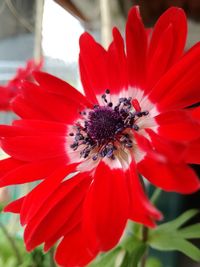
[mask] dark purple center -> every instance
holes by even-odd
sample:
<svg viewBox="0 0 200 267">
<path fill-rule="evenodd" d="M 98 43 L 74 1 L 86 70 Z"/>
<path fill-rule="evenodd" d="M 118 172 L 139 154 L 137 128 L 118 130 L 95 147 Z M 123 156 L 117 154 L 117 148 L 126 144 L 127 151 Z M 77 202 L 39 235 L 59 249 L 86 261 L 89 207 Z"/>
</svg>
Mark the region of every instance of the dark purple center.
<svg viewBox="0 0 200 267">
<path fill-rule="evenodd" d="M 116 133 L 123 129 L 124 127 L 123 119 L 122 118 L 118 112 L 114 110 L 110 107 L 98 107 L 89 113 L 87 124 L 87 132 L 88 134 L 92 139 L 100 144 L 102 144 L 106 141 L 113 140 L 115 137 Z"/>
</svg>

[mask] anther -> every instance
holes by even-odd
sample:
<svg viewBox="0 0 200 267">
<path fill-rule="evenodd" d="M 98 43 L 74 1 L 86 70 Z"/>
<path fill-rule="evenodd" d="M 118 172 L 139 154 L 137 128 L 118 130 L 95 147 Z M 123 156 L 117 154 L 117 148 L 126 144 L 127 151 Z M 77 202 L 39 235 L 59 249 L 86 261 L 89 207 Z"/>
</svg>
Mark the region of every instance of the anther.
<svg viewBox="0 0 200 267">
<path fill-rule="evenodd" d="M 132 148 L 133 144 L 132 146 L 132 143 L 125 143 L 125 147 L 130 148 Z"/>
<path fill-rule="evenodd" d="M 84 138 L 82 134 L 78 133 L 77 133 L 75 137 L 75 141 L 83 140 Z"/>
<path fill-rule="evenodd" d="M 112 149 L 108 150 L 108 151 L 106 155 L 108 158 L 111 158 L 113 154 L 113 149 Z"/>
<path fill-rule="evenodd" d="M 106 94 L 104 94 L 101 96 L 103 100 L 107 103 L 108 102 L 106 98 Z"/>
<path fill-rule="evenodd" d="M 75 142 L 69 146 L 74 150 L 76 150 L 77 149 L 79 144 L 77 143 L 79 142 Z"/>
<path fill-rule="evenodd" d="M 135 112 L 135 116 L 140 117 L 141 117 L 145 114 L 142 113 L 144 112 L 139 111 Z"/>
<path fill-rule="evenodd" d="M 139 129 L 139 126 L 135 124 L 133 124 L 132 128 L 136 131 L 140 130 Z"/>
<path fill-rule="evenodd" d="M 98 154 L 99 153 L 95 154 L 92 158 L 95 162 L 98 158 Z"/>
<path fill-rule="evenodd" d="M 126 99 L 127 98 L 119 98 L 119 103 L 123 103 Z"/>
<path fill-rule="evenodd" d="M 143 115 L 146 116 L 149 114 L 149 111 L 143 111 Z"/>
</svg>

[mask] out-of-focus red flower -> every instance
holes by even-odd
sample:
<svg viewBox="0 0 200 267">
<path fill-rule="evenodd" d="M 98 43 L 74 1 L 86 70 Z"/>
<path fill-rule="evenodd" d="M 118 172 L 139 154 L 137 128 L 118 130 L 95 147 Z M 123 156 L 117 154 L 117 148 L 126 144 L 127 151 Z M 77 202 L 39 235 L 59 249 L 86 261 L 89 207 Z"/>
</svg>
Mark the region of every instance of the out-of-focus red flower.
<svg viewBox="0 0 200 267">
<path fill-rule="evenodd" d="M 28 80 L 31 81 L 32 79 L 32 72 L 34 71 L 41 70 L 42 64 L 43 66 L 43 62 L 42 59 L 39 63 L 35 63 L 35 61 L 33 60 L 29 60 L 24 68 L 19 68 L 16 73 L 15 77 L 9 81 L 6 85 L 0 86 L 0 111 L 5 111 L 10 110 L 10 103 L 13 98 L 19 93 L 21 86 L 21 85 L 24 80 Z"/>
<path fill-rule="evenodd" d="M 42 181 L 30 193 L 8 205 L 6 211 L 19 213 L 22 225 L 25 225 L 24 237 L 27 249 L 32 250 L 43 242 L 45 251 L 60 240 L 55 257 L 59 265 L 67 267 L 84 266 L 94 258 L 99 251 L 106 251 L 114 247 L 120 239 L 128 219 L 153 227 L 162 216 L 150 203 L 144 193 L 138 175 L 139 173 L 157 186 L 165 190 L 183 193 L 192 193 L 200 188 L 199 180 L 195 173 L 187 164 L 185 156 L 187 144 L 200 136 L 200 125 L 186 108 L 200 100 L 199 86 L 200 82 L 199 70 L 200 64 L 200 44 L 196 45 L 184 54 L 186 34 L 186 17 L 181 9 L 171 8 L 161 16 L 155 26 L 151 36 L 147 35 L 139 14 L 138 8 L 136 7 L 130 11 L 126 27 L 126 49 L 122 37 L 117 29 L 113 29 L 113 41 L 107 51 L 87 33 L 82 35 L 80 41 L 80 69 L 85 95 L 80 93 L 70 85 L 46 73 L 37 72 L 33 75 L 37 83 L 24 82 L 21 91 L 12 104 L 14 111 L 22 118 L 13 122 L 12 126 L 1 125 L 0 130 L 2 149 L 11 157 L 0 162 L 0 186 L 26 183 L 38 180 Z"/>
</svg>

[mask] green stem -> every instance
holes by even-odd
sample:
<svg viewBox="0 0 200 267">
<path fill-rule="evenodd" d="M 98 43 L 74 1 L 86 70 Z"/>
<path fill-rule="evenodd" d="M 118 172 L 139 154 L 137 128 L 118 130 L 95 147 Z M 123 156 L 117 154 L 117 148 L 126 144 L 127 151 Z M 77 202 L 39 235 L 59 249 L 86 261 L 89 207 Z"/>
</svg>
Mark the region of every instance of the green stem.
<svg viewBox="0 0 200 267">
<path fill-rule="evenodd" d="M 50 267 L 56 267 L 56 265 L 54 261 L 54 247 L 52 247 L 49 252 L 50 260 Z"/>
<path fill-rule="evenodd" d="M 148 257 L 148 251 L 147 248 L 141 259 L 140 267 L 145 267 L 146 266 L 146 262 Z"/>
<path fill-rule="evenodd" d="M 148 239 L 148 235 L 149 229 L 145 226 L 143 224 L 142 229 L 142 239 L 143 243 L 146 243 Z M 140 267 L 145 267 L 147 258 L 148 256 L 148 248 L 147 248 L 144 253 L 141 259 Z"/>
<path fill-rule="evenodd" d="M 146 195 L 147 195 L 147 192 L 144 180 L 142 176 L 143 175 L 138 174 L 139 176 L 140 181 L 143 189 Z"/>
<path fill-rule="evenodd" d="M 142 236 L 142 239 L 143 243 L 147 243 L 146 242 L 148 239 L 148 231 L 149 231 L 147 227 L 143 225 L 141 229 L 142 233 L 141 232 Z M 145 267 L 147 258 L 148 256 L 148 249 L 146 249 L 141 259 L 140 263 L 140 267 Z M 145 184 L 142 176 L 140 174 L 140 181 L 142 185 L 144 191 L 147 196 L 147 192 Z"/>
<path fill-rule="evenodd" d="M 154 192 L 151 198 L 151 202 L 154 204 L 156 203 L 162 191 L 160 188 L 156 188 L 154 191 Z M 148 239 L 148 231 L 149 231 L 147 227 L 143 226 L 142 227 L 142 241 L 145 243 Z M 141 262 L 140 267 L 145 267 L 146 265 L 146 263 L 148 255 L 148 250 L 147 248 L 144 254 L 141 259 Z M 142 179 L 141 180 L 144 188 L 144 183 Z"/>
<path fill-rule="evenodd" d="M 3 224 L 3 223 L 0 222 L 0 227 L 5 236 L 9 242 L 12 248 L 14 253 L 15 253 L 16 258 L 18 262 L 18 266 L 19 265 L 23 263 L 21 255 L 15 241 L 6 228 Z"/>
<path fill-rule="evenodd" d="M 160 188 L 156 188 L 154 191 L 154 192 L 151 198 L 151 202 L 154 204 L 156 203 L 162 191 Z M 148 238 L 149 229 L 145 226 L 143 224 L 142 229 L 142 240 L 145 244 L 147 242 Z M 146 266 L 146 262 L 148 257 L 148 248 L 147 248 L 144 253 L 141 259 L 140 263 L 140 267 L 144 267 Z M 144 191 L 147 195 L 147 193 L 144 181 L 142 176 L 140 174 L 140 180 Z"/>
<path fill-rule="evenodd" d="M 151 201 L 153 204 L 157 204 L 156 203 L 159 197 L 162 192 L 163 191 L 159 188 L 156 188 L 153 193 L 152 198 L 151 196 Z"/>
</svg>

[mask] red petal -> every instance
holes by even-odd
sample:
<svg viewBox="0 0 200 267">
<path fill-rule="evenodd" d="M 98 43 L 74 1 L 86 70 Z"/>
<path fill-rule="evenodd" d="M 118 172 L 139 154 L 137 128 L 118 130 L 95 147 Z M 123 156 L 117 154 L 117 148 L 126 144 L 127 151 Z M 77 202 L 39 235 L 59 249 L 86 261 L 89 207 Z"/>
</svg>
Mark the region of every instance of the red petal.
<svg viewBox="0 0 200 267">
<path fill-rule="evenodd" d="M 158 39 L 158 44 L 157 42 L 156 47 L 153 47 L 149 54 L 147 66 L 147 79 L 148 89 L 151 90 L 152 88 L 158 81 L 167 70 L 169 67 L 169 63 L 170 57 L 173 51 L 173 41 L 174 43 L 173 36 L 173 30 L 172 25 L 169 25 L 167 29 L 163 30 L 165 31 L 161 33 L 160 39 Z"/>
<path fill-rule="evenodd" d="M 3 137 L 7 137 L 26 136 L 37 136 L 50 134 L 63 136 L 67 134 L 68 128 L 67 124 L 52 122 L 47 121 L 31 120 L 17 120 L 19 121 L 14 121 L 12 126 L 8 125 L 0 125 L 0 136 Z"/>
<path fill-rule="evenodd" d="M 161 15 L 154 27 L 150 44 L 149 50 L 149 54 L 150 58 L 151 58 L 159 46 L 158 45 L 160 42 L 164 32 L 171 26 L 173 37 L 173 48 L 168 55 L 168 56 L 164 53 L 164 49 L 160 55 L 160 59 L 162 62 L 164 57 L 168 57 L 168 67 L 169 67 L 182 55 L 185 44 L 187 32 L 187 19 L 183 10 L 179 8 L 175 7 L 171 7 L 165 12 Z M 166 61 L 166 59 L 163 60 Z"/>
<path fill-rule="evenodd" d="M 72 215 L 66 223 L 60 228 L 55 232 L 54 232 L 53 236 L 48 237 L 44 244 L 44 251 L 47 252 L 60 238 L 61 237 L 67 234 L 71 231 L 78 225 L 80 224 L 82 218 L 81 213 L 82 215 L 82 207 L 81 205 L 76 209 L 75 209 Z"/>
<path fill-rule="evenodd" d="M 79 223 L 81 219 L 82 209 L 82 203 L 91 181 L 87 173 L 81 173 L 71 179 L 64 182 L 59 186 L 45 202 L 40 208 L 33 218 L 29 221 L 27 225 L 24 233 L 24 237 L 27 249 L 31 250 L 43 242 L 53 239 L 55 235 L 58 239 L 68 233 L 72 229 Z M 57 236 L 57 234 L 65 225 L 65 232 L 62 232 L 60 236 Z M 45 226 L 48 224 L 48 227 Z"/>
<path fill-rule="evenodd" d="M 186 162 L 193 164 L 200 164 L 200 152 L 199 154 L 200 148 L 200 138 L 196 138 L 198 139 L 194 140 L 187 144 L 187 148 L 185 154 L 185 158 Z M 200 123 L 200 107 L 196 107 L 194 108 L 188 110 L 188 111 L 195 120 L 199 123 Z"/>
<path fill-rule="evenodd" d="M 109 87 L 107 69 L 107 56 L 106 52 L 101 45 L 100 45 L 96 42 L 95 41 L 91 35 L 87 33 L 84 33 L 80 38 L 80 56 L 81 66 L 80 64 L 81 72 L 81 79 L 86 77 L 83 77 L 84 73 L 85 73 L 91 87 L 90 90 L 88 87 L 84 87 L 85 93 L 87 97 L 93 101 L 94 101 L 94 96 L 92 92 L 92 95 L 90 91 L 91 89 L 95 92 L 96 96 L 98 94 L 104 94 L 106 89 L 109 89 Z M 83 81 L 83 87 L 85 84 L 83 79 Z M 93 102 L 94 104 L 97 102 Z"/>
<path fill-rule="evenodd" d="M 89 73 L 88 73 L 86 68 L 80 55 L 79 58 L 79 68 L 81 80 L 84 90 L 84 91 L 86 95 L 89 100 L 90 101 L 94 104 L 97 104 L 98 102 L 97 98 L 96 97 L 95 93 L 93 89 L 92 84 L 90 80 L 90 76 Z"/>
<path fill-rule="evenodd" d="M 166 162 L 158 161 L 147 156 L 142 161 L 138 163 L 138 168 L 141 174 L 146 178 L 152 183 L 157 186 L 167 191 L 172 191 L 185 194 L 192 193 L 200 189 L 200 183 L 198 178 L 193 170 L 184 163 L 174 164 L 170 162 Z"/>
<path fill-rule="evenodd" d="M 20 213 L 21 209 L 22 206 L 24 201 L 25 197 L 22 197 L 8 204 L 3 210 L 5 212 Z"/>
<path fill-rule="evenodd" d="M 15 137 L 20 135 L 25 136 L 32 135 L 32 133 L 33 131 L 28 130 L 30 129 L 21 129 L 21 128 L 8 125 L 0 125 L 0 136 L 3 137 Z"/>
<path fill-rule="evenodd" d="M 147 197 L 144 192 L 135 168 L 135 164 L 132 163 L 130 167 L 128 183 L 129 192 L 130 200 L 130 210 L 129 217 L 134 221 L 144 224 L 149 227 L 151 227 L 155 226 L 155 220 L 160 220 L 162 217 L 161 213 L 150 203 Z"/>
<path fill-rule="evenodd" d="M 45 134 L 49 133 L 48 134 L 62 135 L 66 135 L 68 126 L 64 123 L 58 123 L 54 121 L 52 123 L 52 121 L 34 120 L 16 120 L 14 121 L 13 122 L 13 126 L 16 126 L 21 128 L 22 129 L 28 129 L 38 133 L 36 134 L 38 135 Z M 38 130 L 39 128 L 39 132 Z"/>
<path fill-rule="evenodd" d="M 21 214 L 21 224 L 25 224 L 29 221 L 36 215 L 40 208 L 45 202 L 48 198 L 59 186 L 63 179 L 69 175 L 71 173 L 75 171 L 75 168 L 77 164 L 72 164 L 62 168 L 61 168 L 57 170 L 50 176 L 42 182 L 36 187 L 27 195 L 22 207 Z"/>
<path fill-rule="evenodd" d="M 125 52 L 124 47 L 124 42 L 122 37 L 120 33 L 117 28 L 113 28 L 113 37 L 114 39 L 108 49 L 108 72 L 109 84 L 109 88 L 112 94 L 119 94 L 121 90 L 127 88 L 128 84 L 127 69 L 127 64 Z"/>
<path fill-rule="evenodd" d="M 138 86 L 143 89 L 145 81 L 144 77 L 145 77 L 146 72 L 147 40 L 147 35 L 139 13 L 139 8 L 137 7 L 133 7 L 129 13 L 126 28 L 126 36 L 127 56 L 129 75 L 130 85 L 137 86 Z"/>
<path fill-rule="evenodd" d="M 16 168 L 12 169 L 6 173 L 2 173 L 4 174 L 0 176 L 0 187 L 11 185 L 21 184 L 26 183 L 32 182 L 37 180 L 41 180 L 45 178 L 55 171 L 58 168 L 66 164 L 66 160 L 63 158 L 57 158 L 53 159 L 30 163 L 26 163 L 22 164 Z"/>
<path fill-rule="evenodd" d="M 160 110 L 170 109 L 175 108 L 179 107 L 179 108 L 191 105 L 199 101 L 200 97 L 198 87 L 200 76 L 197 75 L 200 64 L 199 65 L 200 53 L 200 43 L 196 44 L 182 59 L 169 70 L 155 86 L 149 96 L 152 101 L 159 103 L 158 106 Z"/>
<path fill-rule="evenodd" d="M 200 125 L 194 120 L 193 120 L 188 112 L 183 110 L 178 110 L 180 111 L 171 111 L 158 115 L 155 119 L 159 126 L 157 131 L 160 136 L 171 139 L 177 141 L 183 141 L 192 140 L 199 137 L 200 131 Z"/>
<path fill-rule="evenodd" d="M 21 166 L 23 163 L 24 165 L 24 162 L 13 158 L 5 158 L 7 159 L 0 160 L 0 176 L 4 175 L 11 170 Z"/>
<path fill-rule="evenodd" d="M 184 158 L 187 163 L 196 164 L 200 164 L 200 138 L 197 139 L 187 144 L 187 148 L 185 152 Z"/>
<path fill-rule="evenodd" d="M 177 163 L 184 159 L 183 158 L 185 151 L 185 145 L 180 143 L 167 140 L 161 137 L 155 133 L 150 129 L 145 130 L 147 131 L 151 138 L 151 143 L 154 149 L 159 153 L 170 159 L 171 162 Z"/>
<path fill-rule="evenodd" d="M 129 204 L 128 197 L 128 189 L 126 183 L 126 177 L 121 169 L 110 169 L 105 163 L 101 162 L 98 166 L 94 175 L 94 181 L 87 196 L 84 204 L 83 225 L 83 229 L 86 236 L 92 244 L 95 239 L 98 243 L 100 250 L 106 251 L 110 249 L 116 245 L 120 238 L 124 230 L 127 221 Z M 113 224 L 115 228 L 113 231 Z"/>
<path fill-rule="evenodd" d="M 193 118 L 199 121 L 197 122 L 200 122 L 200 105 L 199 107 L 193 108 L 188 110 Z"/>
<path fill-rule="evenodd" d="M 86 98 L 82 94 L 69 84 L 66 82 L 54 76 L 44 72 L 34 72 L 33 74 L 36 80 L 41 86 L 45 91 L 58 95 L 63 96 L 69 100 L 74 101 L 80 104 L 84 105 L 88 107 L 91 105 Z"/>
<path fill-rule="evenodd" d="M 135 138 L 138 146 L 141 150 L 147 153 L 148 153 L 149 156 L 154 159 L 159 159 L 161 156 L 163 159 L 163 155 L 162 155 L 155 150 L 155 149 L 147 138 L 142 135 L 139 135 L 139 134 L 135 132 L 134 135 Z"/>
<path fill-rule="evenodd" d="M 39 109 L 35 109 L 35 107 L 32 102 L 28 102 L 20 95 L 19 95 L 12 101 L 11 105 L 13 110 L 16 114 L 22 118 L 28 119 L 32 119 L 33 118 L 36 120 L 52 120 L 52 117 L 48 114 L 43 111 L 42 111 Z"/>
<path fill-rule="evenodd" d="M 44 90 L 40 87 L 35 84 L 25 81 L 23 84 L 23 95 L 26 101 L 34 106 L 36 110 L 40 110 L 46 114 L 48 114 L 51 119 L 51 120 L 55 120 L 59 122 L 63 122 L 70 123 L 74 121 L 79 116 L 79 112 L 85 107 L 78 102 L 76 102 L 63 96 L 49 93 Z M 32 119 L 36 119 L 38 118 L 34 118 Z"/>
<path fill-rule="evenodd" d="M 92 251 L 88 249 L 85 243 L 85 241 L 80 227 L 77 227 L 77 228 L 66 236 L 65 236 L 61 242 L 58 246 L 55 257 L 57 263 L 62 266 L 69 267 L 73 267 L 77 266 L 82 267 L 86 266 L 97 254 L 97 251 Z"/>
<path fill-rule="evenodd" d="M 1 145 L 3 150 L 8 154 L 14 157 L 14 158 L 26 161 L 35 161 L 42 160 L 59 157 L 65 157 L 67 163 L 68 159 L 66 152 L 66 137 L 64 136 L 44 135 L 46 136 L 23 136 L 4 138 Z"/>
<path fill-rule="evenodd" d="M 188 67 L 187 74 L 180 78 L 179 82 L 176 82 L 173 87 L 173 91 L 169 92 L 159 103 L 159 106 L 163 109 L 167 109 L 182 108 L 187 107 L 194 104 L 199 102 L 200 100 L 200 96 L 199 92 L 198 87 L 200 80 L 199 76 L 197 74 L 200 67 L 200 64 L 196 64 L 193 68 Z"/>
</svg>

